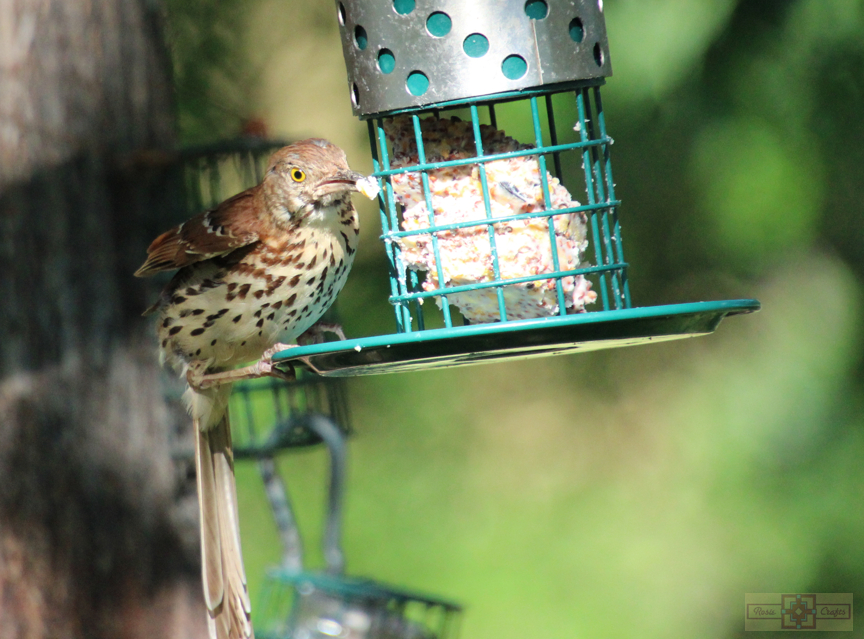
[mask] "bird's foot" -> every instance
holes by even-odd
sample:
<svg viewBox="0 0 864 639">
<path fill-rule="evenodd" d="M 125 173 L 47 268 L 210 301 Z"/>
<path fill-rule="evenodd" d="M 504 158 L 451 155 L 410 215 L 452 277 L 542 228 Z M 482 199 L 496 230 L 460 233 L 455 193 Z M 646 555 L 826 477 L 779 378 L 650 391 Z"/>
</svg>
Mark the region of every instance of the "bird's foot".
<svg viewBox="0 0 864 639">
<path fill-rule="evenodd" d="M 317 322 L 305 332 L 297 338 L 298 344 L 305 346 L 310 345 L 323 343 L 325 333 L 330 333 L 336 335 L 339 339 L 343 341 L 347 339 L 340 324 L 333 323 Z"/>
<path fill-rule="evenodd" d="M 277 353 L 297 346 L 278 343 L 262 354 L 261 358 L 254 364 L 241 368 L 215 373 L 202 373 L 191 367 L 186 373 L 187 383 L 196 390 L 204 390 L 216 386 L 233 383 L 237 381 L 267 377 L 274 377 L 290 383 L 297 379 L 292 365 L 288 364 L 289 372 L 285 372 L 273 366 L 272 357 Z"/>
<path fill-rule="evenodd" d="M 260 371 L 259 377 L 268 376 L 277 378 L 287 382 L 292 382 L 296 381 L 296 374 L 292 365 L 287 363 L 290 372 L 286 372 L 274 367 L 272 360 L 273 355 L 286 350 L 297 347 L 297 345 L 278 343 L 264 352 L 257 363 L 252 366 Z"/>
</svg>

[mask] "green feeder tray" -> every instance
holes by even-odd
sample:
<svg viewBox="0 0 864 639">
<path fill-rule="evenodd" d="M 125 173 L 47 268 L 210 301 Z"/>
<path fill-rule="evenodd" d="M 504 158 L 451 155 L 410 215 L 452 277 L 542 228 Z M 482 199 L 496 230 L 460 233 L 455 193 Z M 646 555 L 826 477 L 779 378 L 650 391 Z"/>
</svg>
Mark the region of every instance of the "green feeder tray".
<svg viewBox="0 0 864 639">
<path fill-rule="evenodd" d="M 329 639 L 335 637 L 352 637 L 359 639 L 452 639 L 458 635 L 458 622 L 462 608 L 456 603 L 392 587 L 375 581 L 320 572 L 294 571 L 282 568 L 269 569 L 262 596 L 262 616 L 269 617 L 270 621 L 256 629 L 256 635 L 262 639 Z M 267 615 L 271 607 L 277 610 L 291 609 L 291 614 L 286 618 Z"/>
<path fill-rule="evenodd" d="M 756 300 L 730 300 L 615 310 L 532 320 L 438 329 L 368 338 L 356 339 L 288 350 L 274 357 L 274 361 L 300 364 L 322 376 L 345 377 L 467 365 L 491 361 L 505 361 L 659 342 L 703 335 L 713 332 L 725 316 L 757 311 L 761 307 Z"/>
</svg>

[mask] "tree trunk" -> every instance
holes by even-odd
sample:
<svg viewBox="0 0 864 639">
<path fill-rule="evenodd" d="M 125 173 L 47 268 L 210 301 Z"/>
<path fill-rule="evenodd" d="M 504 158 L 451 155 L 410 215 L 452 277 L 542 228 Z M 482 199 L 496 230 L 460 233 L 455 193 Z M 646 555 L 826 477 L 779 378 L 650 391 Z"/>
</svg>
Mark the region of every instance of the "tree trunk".
<svg viewBox="0 0 864 639">
<path fill-rule="evenodd" d="M 170 435 L 179 420 L 167 399 L 150 327 L 139 315 L 156 293 L 131 275 L 144 257 L 147 243 L 183 206 L 178 180 L 169 160 L 174 143 L 169 64 L 162 37 L 161 18 L 154 0 L 1 0 L 0 5 L 0 575 L 0 639 L 56 637 L 137 638 L 206 636 L 206 626 L 198 576 L 194 494 L 171 460 Z"/>
</svg>

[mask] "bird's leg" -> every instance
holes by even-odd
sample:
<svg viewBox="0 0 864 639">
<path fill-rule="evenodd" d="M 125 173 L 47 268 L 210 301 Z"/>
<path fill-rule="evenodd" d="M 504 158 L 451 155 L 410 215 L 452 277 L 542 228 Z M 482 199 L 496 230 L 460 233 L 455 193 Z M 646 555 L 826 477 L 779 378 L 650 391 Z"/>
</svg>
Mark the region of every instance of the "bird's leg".
<svg viewBox="0 0 864 639">
<path fill-rule="evenodd" d="M 262 354 L 261 358 L 254 364 L 241 368 L 215 373 L 201 373 L 191 367 L 187 372 L 187 381 L 189 385 L 198 390 L 204 390 L 216 386 L 228 384 L 247 379 L 255 379 L 267 376 L 275 377 L 291 383 L 297 379 L 293 367 L 289 364 L 290 372 L 286 373 L 274 367 L 272 360 L 272 356 L 277 353 L 297 346 L 278 343 Z"/>
<path fill-rule="evenodd" d="M 340 324 L 333 323 L 317 322 L 305 332 L 299 336 L 297 340 L 300 345 L 307 345 L 323 343 L 323 337 L 325 333 L 331 333 L 335 335 L 342 341 L 347 339 Z"/>
</svg>

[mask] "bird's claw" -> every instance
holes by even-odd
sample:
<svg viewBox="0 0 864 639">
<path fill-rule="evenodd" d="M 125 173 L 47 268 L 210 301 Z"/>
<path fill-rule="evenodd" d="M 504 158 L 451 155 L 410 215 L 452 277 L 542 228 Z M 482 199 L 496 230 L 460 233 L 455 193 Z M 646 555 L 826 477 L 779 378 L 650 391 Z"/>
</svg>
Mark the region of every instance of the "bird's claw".
<svg viewBox="0 0 864 639">
<path fill-rule="evenodd" d="M 288 349 L 297 347 L 295 345 L 290 345 L 278 343 L 264 352 L 259 360 L 254 366 L 258 377 L 270 376 L 288 382 L 296 381 L 296 374 L 292 366 L 287 364 L 290 370 L 289 372 L 283 371 L 273 365 L 272 359 L 273 355 Z"/>
<path fill-rule="evenodd" d="M 293 367 L 290 363 L 285 365 L 290 369 L 288 373 L 275 367 L 272 361 L 272 356 L 279 352 L 296 347 L 296 345 L 288 345 L 279 343 L 267 350 L 256 363 L 243 368 L 213 373 L 202 373 L 198 370 L 190 367 L 187 371 L 186 375 L 189 386 L 198 391 L 202 391 L 212 387 L 236 382 L 247 379 L 255 379 L 263 377 L 274 377 L 287 382 L 297 381 Z"/>
<path fill-rule="evenodd" d="M 289 370 L 287 372 L 273 366 L 271 361 L 266 372 L 262 372 L 261 376 L 267 376 L 276 378 L 286 382 L 292 382 L 296 381 L 296 373 L 293 367 L 290 363 L 286 364 Z"/>
<path fill-rule="evenodd" d="M 189 387 L 197 391 L 205 390 L 208 386 L 206 383 L 206 375 L 202 374 L 190 367 L 190 368 L 186 370 L 186 380 Z"/>
</svg>

